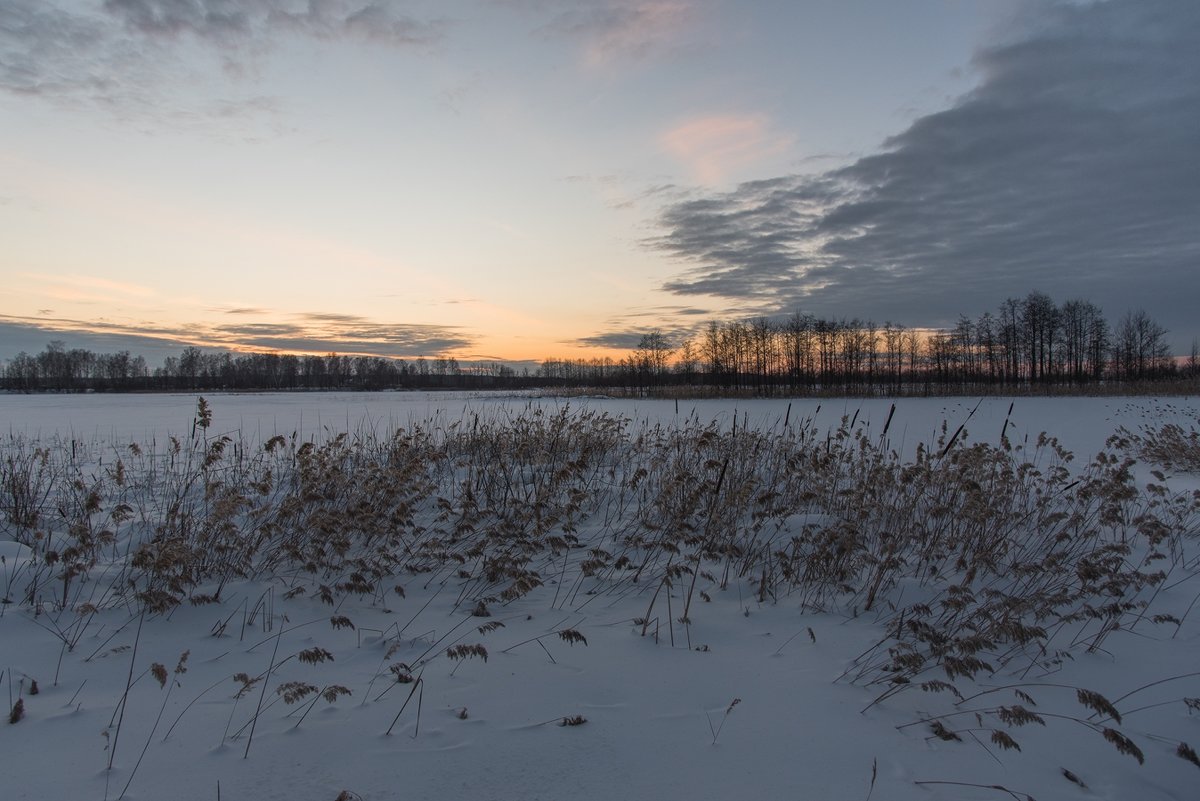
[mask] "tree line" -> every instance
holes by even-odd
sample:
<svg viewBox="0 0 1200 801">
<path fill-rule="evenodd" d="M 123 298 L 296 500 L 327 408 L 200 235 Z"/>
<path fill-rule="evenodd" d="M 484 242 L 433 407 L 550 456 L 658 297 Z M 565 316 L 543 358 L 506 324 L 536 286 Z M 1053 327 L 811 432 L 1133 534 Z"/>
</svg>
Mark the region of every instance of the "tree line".
<svg viewBox="0 0 1200 801">
<path fill-rule="evenodd" d="M 1126 383 L 1200 377 L 1200 344 L 1193 342 L 1190 355 L 1180 360 L 1171 355 L 1165 329 L 1142 310 L 1129 312 L 1111 324 L 1097 305 L 1082 299 L 1058 304 L 1044 293 L 1034 292 L 1021 299 L 1011 298 L 975 319 L 962 315 L 952 328 L 932 331 L 857 319 L 829 319 L 801 312 L 785 317 L 710 322 L 701 332 L 674 342 L 659 330 L 646 332 L 626 358 L 546 359 L 535 372 L 518 371 L 501 362 L 463 366 L 454 357 L 409 360 L 369 356 L 209 352 L 190 346 L 155 369 L 129 351 L 101 355 L 53 341 L 38 355 L 19 354 L 0 368 L 0 388 L 20 391 L 363 390 L 435 388 L 510 389 L 538 386 L 620 388 L 642 392 L 678 385 L 744 392 L 829 392 L 891 394 L 975 392 L 992 387 L 1009 390 L 1053 384 Z"/>
<path fill-rule="evenodd" d="M 625 360 L 546 360 L 539 371 L 545 379 L 558 383 L 643 388 L 681 384 L 770 393 L 775 390 L 897 394 L 955 392 L 993 387 L 1010 389 L 1055 384 L 1128 383 L 1200 376 L 1200 343 L 1194 342 L 1189 356 L 1181 361 L 1172 356 L 1164 329 L 1143 310 L 1131 311 L 1111 324 L 1097 305 L 1082 299 L 1057 304 L 1045 293 L 1033 292 L 1021 299 L 1011 298 L 975 319 L 962 315 L 952 328 L 932 331 L 857 319 L 829 319 L 798 312 L 784 319 L 759 318 L 709 323 L 703 331 L 673 344 L 661 331 L 648 332 Z"/>
<path fill-rule="evenodd" d="M 462 367 L 454 357 L 408 360 L 369 356 L 207 352 L 195 347 L 184 348 L 180 355 L 167 357 L 161 367 L 149 368 L 144 358 L 125 351 L 113 354 L 97 354 L 85 349 L 67 349 L 62 341 L 52 341 L 42 353 L 31 355 L 22 352 L 2 366 L 0 387 L 15 391 L 116 391 L 269 390 L 375 390 L 405 388 L 511 388 L 529 386 L 534 379 L 500 362 Z"/>
</svg>

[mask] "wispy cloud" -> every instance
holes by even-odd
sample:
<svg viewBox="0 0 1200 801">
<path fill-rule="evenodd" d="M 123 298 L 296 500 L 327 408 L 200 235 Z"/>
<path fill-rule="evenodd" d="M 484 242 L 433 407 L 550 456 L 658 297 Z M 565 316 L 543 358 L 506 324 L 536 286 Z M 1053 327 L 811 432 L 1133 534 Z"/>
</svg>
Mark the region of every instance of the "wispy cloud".
<svg viewBox="0 0 1200 801">
<path fill-rule="evenodd" d="M 536 13 L 541 20 L 535 32 L 544 37 L 574 41 L 580 45 L 582 62 L 588 67 L 601 67 L 615 63 L 638 60 L 672 51 L 680 45 L 698 15 L 694 3 L 689 0 L 501 0 L 502 4 Z"/>
<path fill-rule="evenodd" d="M 758 114 L 699 116 L 677 125 L 660 135 L 661 147 L 686 166 L 693 180 L 709 185 L 718 184 L 734 173 L 755 163 L 787 151 L 793 141 L 791 137 L 772 130 L 767 116 Z"/>
<path fill-rule="evenodd" d="M 290 33 L 322 39 L 346 38 L 392 45 L 427 45 L 442 38 L 441 23 L 421 21 L 404 13 L 399 3 L 386 0 L 365 3 L 360 0 L 105 0 L 104 9 L 123 23 L 128 30 L 145 35 L 173 38 L 188 35 L 224 46 L 268 38 L 279 33 Z"/>
<path fill-rule="evenodd" d="M 98 6 L 73 4 L 62 0 L 4 0 L 0 23 L 0 91 L 67 104 L 89 103 L 104 107 L 121 116 L 160 114 L 172 87 L 185 81 L 194 87 L 196 71 L 209 68 L 216 78 L 247 74 L 248 68 L 283 39 L 301 37 L 327 42 L 359 42 L 389 47 L 426 48 L 445 36 L 445 22 L 412 17 L 397 0 L 106 0 Z M 273 99 L 254 96 L 247 98 L 214 97 L 198 109 L 168 109 L 170 113 L 217 118 L 272 110 Z M 187 52 L 208 54 L 209 65 L 187 61 Z M 179 45 L 198 45 L 193 51 Z"/>
<path fill-rule="evenodd" d="M 0 360 L 10 359 L 22 351 L 31 354 L 40 352 L 53 340 L 63 341 L 68 348 L 84 348 L 96 352 L 107 353 L 126 350 L 144 357 L 153 365 L 166 356 L 176 354 L 189 343 L 183 339 L 175 340 L 165 336 L 142 333 L 128 333 L 122 328 L 113 329 L 101 324 L 84 329 L 79 321 L 57 319 L 29 318 L 0 315 Z"/>
<path fill-rule="evenodd" d="M 115 29 L 109 20 L 90 14 L 77 12 L 45 0 L 6 0 L 0 20 L 0 88 L 12 93 L 26 95 L 61 94 L 88 90 L 98 93 L 112 90 L 112 80 L 104 74 L 132 55 L 125 50 L 129 42 L 111 41 Z"/>
<path fill-rule="evenodd" d="M 547 30 L 577 37 L 583 41 L 585 62 L 593 66 L 601 66 L 618 59 L 644 58 L 672 43 L 687 23 L 692 10 L 688 3 L 671 0 L 619 0 L 605 3 L 590 3 L 585 6 L 564 11 L 548 24 Z"/>
<path fill-rule="evenodd" d="M 144 299 L 153 297 L 155 293 L 152 288 L 132 283 L 115 281 L 95 276 L 77 274 L 65 275 L 49 275 L 33 273 L 20 273 L 15 277 L 41 285 L 38 292 L 55 300 L 91 303 L 117 304 L 133 299 Z"/>
<path fill-rule="evenodd" d="M 608 320 L 603 331 L 573 340 L 569 343 L 577 346 L 624 350 L 631 350 L 637 348 L 643 336 L 653 331 L 663 334 L 672 346 L 676 346 L 699 332 L 713 313 L 710 309 L 684 305 L 661 305 L 652 307 L 638 308 Z"/>
<path fill-rule="evenodd" d="M 118 322 L 104 319 L 32 318 L 0 314 L 0 341 L 8 346 L 0 349 L 0 358 L 10 357 L 27 346 L 16 347 L 12 343 L 34 341 L 40 334 L 42 346 L 51 339 L 71 336 L 82 347 L 111 348 L 114 341 L 127 348 L 176 348 L 192 345 L 239 350 L 273 350 L 293 352 L 360 354 L 410 358 L 443 354 L 468 348 L 475 343 L 475 335 L 461 328 L 449 326 L 395 323 L 349 314 L 307 313 L 288 315 L 269 314 L 255 309 L 237 309 L 226 313 L 246 317 L 257 315 L 272 319 L 231 323 L 194 322 L 175 325 L 150 324 L 139 321 Z M 3 331 L 8 330 L 15 335 L 10 341 Z"/>
<path fill-rule="evenodd" d="M 636 348 L 644 335 L 649 332 L 641 330 L 617 330 L 615 331 L 607 331 L 580 338 L 569 343 L 586 347 L 621 350 L 632 350 Z"/>
<path fill-rule="evenodd" d="M 249 323 L 237 325 L 222 325 L 214 326 L 212 330 L 224 337 L 239 341 L 267 337 L 291 337 L 303 332 L 303 329 L 296 325 L 281 323 Z"/>
<path fill-rule="evenodd" d="M 661 205 L 665 198 L 671 196 L 680 197 L 687 192 L 672 184 L 660 184 L 647 187 L 631 174 L 615 173 L 595 174 L 574 174 L 563 177 L 563 181 L 574 186 L 588 187 L 598 195 L 611 210 L 629 210 L 645 204 Z M 661 176 L 665 181 L 669 176 Z"/>
<path fill-rule="evenodd" d="M 914 324 L 937 324 L 993 306 L 1005 297 L 1039 289 L 1060 297 L 1088 296 L 1116 314 L 1133 305 L 1154 309 L 1167 326 L 1194 327 L 1194 293 L 1177 291 L 1194 285 L 1200 258 L 1200 161 L 1197 157 L 1200 103 L 1200 5 L 1190 0 L 1111 0 L 1099 3 L 1044 3 L 1005 39 L 980 51 L 976 59 L 979 85 L 943 111 L 917 119 L 908 129 L 886 141 L 881 151 L 842 168 L 813 176 L 789 176 L 745 184 L 725 193 L 698 193 L 665 206 L 659 219 L 662 233 L 647 244 L 691 265 L 664 288 L 679 295 L 712 295 L 773 309 L 803 307 L 825 313 L 897 319 Z"/>
</svg>

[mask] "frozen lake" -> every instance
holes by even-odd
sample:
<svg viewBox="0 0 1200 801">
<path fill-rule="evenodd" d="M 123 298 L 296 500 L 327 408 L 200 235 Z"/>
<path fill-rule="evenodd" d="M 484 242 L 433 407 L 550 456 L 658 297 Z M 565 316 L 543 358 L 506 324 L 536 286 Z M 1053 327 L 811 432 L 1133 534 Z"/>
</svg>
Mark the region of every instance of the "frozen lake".
<svg viewBox="0 0 1200 801">
<path fill-rule="evenodd" d="M 519 415 L 533 406 L 593 410 L 626 417 L 636 422 L 672 424 L 694 416 L 703 422 L 763 428 L 808 424 L 823 430 L 834 429 L 846 416 L 873 436 L 881 436 L 894 402 L 896 407 L 887 436 L 889 446 L 910 455 L 919 443 L 932 444 L 945 424 L 951 433 L 964 422 L 971 441 L 998 442 L 1007 417 L 1010 442 L 1035 442 L 1039 433 L 1049 433 L 1080 458 L 1089 458 L 1102 448 L 1106 439 L 1120 426 L 1136 431 L 1140 426 L 1174 421 L 1188 428 L 1200 419 L 1200 398 L 1067 397 L 846 399 L 819 398 L 671 400 L 625 399 L 451 392 L 207 393 L 214 417 L 209 435 L 227 434 L 256 444 L 278 434 L 316 440 L 343 432 L 373 432 L 379 436 L 416 422 L 445 421 L 447 425 L 462 418 Z M 0 394 L 0 432 L 37 439 L 71 438 L 87 442 L 150 443 L 191 433 L 198 393 L 130 395 L 110 394 L 30 395 Z"/>
</svg>

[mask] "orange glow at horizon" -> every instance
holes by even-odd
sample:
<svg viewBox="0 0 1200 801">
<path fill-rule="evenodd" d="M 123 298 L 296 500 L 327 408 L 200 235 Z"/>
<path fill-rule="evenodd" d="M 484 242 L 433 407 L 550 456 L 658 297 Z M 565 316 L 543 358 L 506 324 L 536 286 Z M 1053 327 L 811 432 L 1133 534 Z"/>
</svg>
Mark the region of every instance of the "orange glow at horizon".
<svg viewBox="0 0 1200 801">
<path fill-rule="evenodd" d="M 386 353 L 388 343 L 380 340 L 363 339 L 356 342 L 329 337 L 329 347 L 317 348 L 273 347 L 240 341 L 236 336 L 210 335 L 196 330 L 202 326 L 181 326 L 176 332 L 167 326 L 151 330 L 115 325 L 90 326 L 85 323 L 64 325 L 46 321 L 36 321 L 29 318 L 14 318 L 26 322 L 50 322 L 42 328 L 48 342 L 73 335 L 122 336 L 140 337 L 148 342 L 158 341 L 164 349 L 195 347 L 208 350 L 226 351 L 236 354 L 270 353 L 303 357 L 313 355 L 365 356 L 404 360 L 452 358 L 464 363 L 515 362 L 541 362 L 547 360 L 588 360 L 609 358 L 618 361 L 628 356 L 632 349 L 582 345 L 551 339 L 538 340 L 525 337 L 481 336 L 465 346 L 419 352 L 397 344 L 394 353 Z M 319 331 L 310 331 L 306 334 L 313 339 L 322 339 Z M 126 349 L 138 356 L 136 345 Z"/>
</svg>

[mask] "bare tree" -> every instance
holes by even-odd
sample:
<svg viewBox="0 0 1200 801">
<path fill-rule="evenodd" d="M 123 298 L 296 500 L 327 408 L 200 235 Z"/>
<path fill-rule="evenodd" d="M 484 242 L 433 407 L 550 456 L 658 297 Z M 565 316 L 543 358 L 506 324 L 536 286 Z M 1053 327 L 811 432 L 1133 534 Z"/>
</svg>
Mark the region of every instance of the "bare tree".
<svg viewBox="0 0 1200 801">
<path fill-rule="evenodd" d="M 786 368 L 793 386 L 798 386 L 802 383 L 811 383 L 813 376 L 813 329 L 814 321 L 812 315 L 795 312 L 784 325 L 783 332 L 785 343 L 784 347 Z"/>
<path fill-rule="evenodd" d="M 1164 370 L 1169 360 L 1169 348 L 1165 340 L 1167 330 L 1151 319 L 1144 310 L 1128 311 L 1116 328 L 1112 345 L 1114 371 L 1120 378 L 1136 380 L 1153 377 Z"/>
<path fill-rule="evenodd" d="M 664 334 L 657 329 L 643 335 L 633 356 L 635 366 L 638 372 L 644 379 L 644 384 L 659 384 L 667 374 L 670 356 L 673 350 Z"/>
<path fill-rule="evenodd" d="M 1046 294 L 1034 291 L 1030 293 L 1023 302 L 1021 308 L 1021 325 L 1024 332 L 1024 342 L 1029 368 L 1029 377 L 1033 380 L 1039 380 L 1053 373 L 1055 342 L 1059 324 L 1059 312 L 1052 299 Z"/>
<path fill-rule="evenodd" d="M 1000 305 L 999 324 L 999 341 L 1004 354 L 1006 380 L 1013 382 L 1019 381 L 1023 378 L 1024 350 L 1023 344 L 1024 338 L 1021 323 L 1021 301 L 1014 298 L 1008 298 Z"/>
<path fill-rule="evenodd" d="M 1076 383 L 1100 376 L 1103 366 L 1103 355 L 1106 348 L 1107 328 L 1099 308 L 1090 302 L 1082 300 L 1072 300 L 1064 303 L 1060 309 L 1062 356 L 1063 368 Z"/>
<path fill-rule="evenodd" d="M 685 384 L 690 385 L 695 383 L 699 358 L 699 352 L 693 338 L 689 337 L 683 340 L 677 350 L 675 369 L 676 374 L 682 378 Z"/>
</svg>

